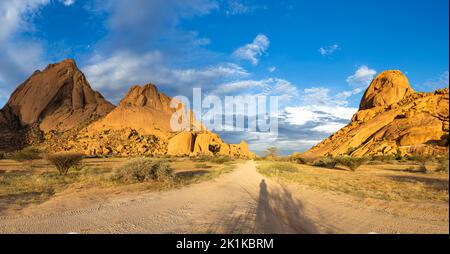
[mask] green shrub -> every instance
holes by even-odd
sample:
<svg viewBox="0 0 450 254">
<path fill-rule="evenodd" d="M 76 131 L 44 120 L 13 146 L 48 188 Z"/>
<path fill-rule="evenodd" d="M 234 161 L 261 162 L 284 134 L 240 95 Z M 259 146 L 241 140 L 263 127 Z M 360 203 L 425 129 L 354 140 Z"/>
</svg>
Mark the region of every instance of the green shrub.
<svg viewBox="0 0 450 254">
<path fill-rule="evenodd" d="M 437 172 L 443 172 L 448 173 L 449 171 L 449 159 L 448 157 L 446 158 L 440 158 L 438 159 L 438 163 L 439 163 L 437 168 L 436 169 Z"/>
<path fill-rule="evenodd" d="M 290 156 L 289 160 L 295 163 L 300 164 L 306 164 L 310 163 L 314 161 L 314 158 L 310 157 L 308 157 L 301 155 L 293 154 L 295 155 Z"/>
<path fill-rule="evenodd" d="M 213 158 L 211 161 L 211 162 L 219 164 L 223 164 L 227 162 L 229 162 L 233 160 L 234 159 L 229 156 L 219 156 L 221 157 Z"/>
<path fill-rule="evenodd" d="M 193 158 L 192 160 L 196 162 L 205 162 L 210 161 L 214 159 L 214 157 L 209 155 L 202 154 L 198 156 Z"/>
<path fill-rule="evenodd" d="M 219 156 L 219 157 L 207 155 L 200 155 L 191 159 L 193 160 L 191 161 L 198 162 L 210 162 L 219 164 L 223 164 L 227 162 L 229 162 L 233 160 L 233 158 L 229 156 Z"/>
<path fill-rule="evenodd" d="M 343 156 L 339 156 L 334 159 L 338 162 L 337 163 L 342 165 L 348 168 L 352 171 L 356 171 L 359 167 L 367 161 L 367 158 L 363 157 L 359 157 Z"/>
<path fill-rule="evenodd" d="M 41 153 L 42 153 L 39 149 L 32 147 L 27 147 L 19 151 L 14 152 L 11 156 L 11 159 L 21 162 L 25 162 L 26 161 L 30 162 L 34 160 L 41 159 L 42 157 Z"/>
<path fill-rule="evenodd" d="M 271 171 L 288 172 L 297 172 L 297 167 L 294 165 L 290 163 L 282 162 L 277 162 L 269 165 L 268 168 L 270 168 Z"/>
<path fill-rule="evenodd" d="M 408 156 L 408 159 L 412 161 L 417 162 L 420 167 L 420 171 L 422 172 L 426 172 L 427 170 L 426 166 L 427 162 L 431 161 L 432 159 L 432 157 L 424 155 L 411 155 L 413 156 Z"/>
<path fill-rule="evenodd" d="M 393 155 L 376 155 L 371 157 L 371 161 L 388 162 L 390 162 L 396 160 L 396 157 Z"/>
<path fill-rule="evenodd" d="M 402 154 L 401 153 L 400 149 L 397 149 L 395 156 L 395 158 L 397 161 L 401 161 L 403 158 Z"/>
<path fill-rule="evenodd" d="M 335 168 L 337 164 L 337 162 L 334 158 L 330 157 L 323 157 L 314 161 L 313 161 L 312 165 L 318 167 L 331 168 Z"/>
<path fill-rule="evenodd" d="M 117 168 L 117 169 L 113 176 L 113 180 L 114 180 L 132 183 L 151 181 L 159 181 L 163 182 L 173 180 L 173 170 L 167 162 L 163 160 L 154 160 L 147 158 L 137 158 L 132 160 Z"/>
<path fill-rule="evenodd" d="M 47 160 L 56 167 L 59 172 L 60 175 L 67 175 L 68 172 L 70 168 L 75 166 L 79 164 L 83 157 L 83 155 L 74 153 L 63 153 L 59 154 L 55 154 L 49 155 L 47 156 Z"/>
<path fill-rule="evenodd" d="M 210 166 L 205 163 L 199 163 L 195 165 L 196 168 L 200 169 L 204 168 L 203 169 L 207 168 L 211 168 L 211 166 Z"/>
</svg>

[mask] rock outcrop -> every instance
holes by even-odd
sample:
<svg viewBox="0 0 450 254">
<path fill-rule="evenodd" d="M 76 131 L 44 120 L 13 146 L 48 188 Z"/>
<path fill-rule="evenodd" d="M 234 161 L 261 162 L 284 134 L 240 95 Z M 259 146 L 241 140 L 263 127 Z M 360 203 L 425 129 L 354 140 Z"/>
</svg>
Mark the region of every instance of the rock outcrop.
<svg viewBox="0 0 450 254">
<path fill-rule="evenodd" d="M 97 120 L 113 110 L 114 106 L 103 98 L 101 94 L 93 90 L 90 86 L 82 72 L 78 69 L 76 64 L 71 58 L 58 63 L 49 65 L 42 71 L 36 71 L 23 83 L 13 92 L 10 98 L 0 113 L 0 126 L 2 130 L 0 134 L 0 143 L 7 143 L 10 148 L 41 141 L 42 135 L 51 132 L 64 132 L 70 130 L 78 129 L 92 122 Z"/>
<path fill-rule="evenodd" d="M 143 86 L 132 86 L 116 108 L 102 119 L 90 125 L 87 129 L 91 132 L 101 132 L 104 130 L 119 130 L 127 128 L 133 129 L 144 135 L 154 135 L 162 137 L 166 137 L 171 132 L 170 123 L 171 116 L 176 111 L 170 108 L 170 98 L 163 93 L 159 93 L 157 87 L 151 84 L 147 84 Z"/>
<path fill-rule="evenodd" d="M 371 83 L 364 94 L 360 104 L 360 110 L 369 109 L 375 107 L 382 107 L 389 106 L 396 103 L 400 101 L 404 98 L 414 94 L 414 90 L 410 86 L 408 79 L 401 72 L 397 70 L 390 71 L 385 71 L 379 74 Z"/>
<path fill-rule="evenodd" d="M 132 86 L 116 108 L 91 89 L 84 76 L 77 68 L 75 63 L 71 60 L 66 60 L 61 63 L 50 65 L 42 72 L 36 72 L 23 84 L 16 90 L 6 106 L 0 113 L 0 149 L 3 142 L 5 147 L 10 147 L 14 143 L 18 144 L 24 140 L 34 140 L 45 149 L 51 152 L 70 151 L 80 152 L 92 156 L 156 156 L 167 155 L 174 156 L 225 155 L 241 157 L 254 157 L 245 145 L 229 145 L 222 141 L 219 136 L 206 130 L 201 123 L 195 120 L 192 111 L 189 115 L 191 131 L 181 132 L 173 131 L 170 124 L 173 114 L 184 107 L 183 103 L 178 103 L 178 108 L 171 108 L 172 99 L 168 96 L 159 92 L 155 85 Z M 230 146 L 236 147 L 234 154 Z"/>
<path fill-rule="evenodd" d="M 255 154 L 250 151 L 246 142 L 242 140 L 240 144 L 226 144 L 218 135 L 207 131 L 197 133 L 193 132 L 181 132 L 168 141 L 168 148 L 167 155 L 176 156 L 197 156 L 201 155 L 212 156 L 228 156 L 242 158 L 254 158 Z"/>
<path fill-rule="evenodd" d="M 359 111 L 353 117 L 351 123 L 309 150 L 304 154 L 310 156 L 339 155 L 346 154 L 354 156 L 373 155 L 391 155 L 398 154 L 405 155 L 420 154 L 433 155 L 448 154 L 449 138 L 449 88 L 442 89 L 431 93 L 415 93 L 409 85 L 407 78 L 399 71 L 385 71 L 376 77 L 372 82 L 362 98 Z"/>
<path fill-rule="evenodd" d="M 176 156 L 189 156 L 193 152 L 196 136 L 196 134 L 191 132 L 180 132 L 180 133 L 171 138 L 168 143 L 168 147 L 167 152 L 169 155 Z"/>
<path fill-rule="evenodd" d="M 23 126 L 35 124 L 39 124 L 39 128 L 44 132 L 55 131 L 64 131 L 89 122 L 96 120 L 110 112 L 114 107 L 112 104 L 105 100 L 101 94 L 93 90 L 90 86 L 82 72 L 78 70 L 77 66 L 73 60 L 68 59 L 59 63 L 48 65 L 46 69 L 42 71 L 37 71 L 14 91 L 5 107 L 10 108 L 11 112 L 16 115 Z"/>
</svg>

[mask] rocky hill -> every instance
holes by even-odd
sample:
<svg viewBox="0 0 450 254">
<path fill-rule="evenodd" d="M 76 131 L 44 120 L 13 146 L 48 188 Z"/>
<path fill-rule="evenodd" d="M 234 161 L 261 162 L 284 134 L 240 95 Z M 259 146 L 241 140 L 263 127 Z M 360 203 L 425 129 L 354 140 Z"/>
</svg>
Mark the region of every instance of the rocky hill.
<svg viewBox="0 0 450 254">
<path fill-rule="evenodd" d="M 196 122 L 191 112 L 191 126 L 194 131 L 183 133 L 173 132 L 170 127 L 170 120 L 175 110 L 170 107 L 171 98 L 164 94 L 159 92 L 156 86 L 152 84 L 131 87 L 129 91 L 116 107 L 104 99 L 100 93 L 92 90 L 84 75 L 73 60 L 65 60 L 59 63 L 49 65 L 45 70 L 36 72 L 15 90 L 6 105 L 0 112 L 0 150 L 14 150 L 30 144 L 41 146 L 50 152 L 75 151 L 91 155 L 135 156 L 170 155 L 176 156 L 195 155 L 227 155 L 241 157 L 254 157 L 244 141 L 236 145 L 229 145 L 222 141 L 219 136 L 204 129 L 201 123 Z M 190 139 L 180 138 L 190 136 Z"/>
<path fill-rule="evenodd" d="M 198 131 L 172 132 L 170 125 L 170 120 L 176 109 L 170 108 L 171 97 L 159 92 L 156 86 L 152 84 L 147 84 L 142 86 L 133 86 L 115 109 L 103 118 L 89 125 L 74 136 L 64 137 L 67 142 L 55 142 L 49 143 L 49 148 L 54 151 L 63 150 L 78 151 L 90 155 L 138 156 L 155 156 L 167 155 L 172 156 L 227 155 L 237 157 L 255 157 L 249 150 L 247 145 L 243 140 L 240 144 L 232 145 L 226 144 L 218 135 L 204 129 L 204 127 L 191 116 L 192 128 L 196 125 Z M 56 140 L 56 136 L 48 140 Z"/>
<path fill-rule="evenodd" d="M 13 92 L 10 98 L 4 107 L 0 112 L 0 126 L 2 130 L 0 133 L 0 147 L 19 147 L 31 143 L 42 141 L 42 134 L 50 132 L 62 132 L 76 129 L 100 118 L 110 112 L 115 107 L 110 103 L 104 99 L 102 95 L 92 89 L 81 71 L 77 68 L 76 63 L 72 60 L 68 59 L 58 63 L 48 65 L 44 71 L 36 71 L 23 83 Z"/>
<path fill-rule="evenodd" d="M 346 154 L 354 156 L 373 155 L 390 155 L 399 154 L 403 155 L 420 154 L 433 155 L 448 154 L 449 146 L 449 89 L 447 88 L 428 93 L 416 92 L 411 88 L 407 78 L 398 70 L 384 71 L 373 80 L 363 96 L 359 110 L 353 117 L 349 124 L 305 153 L 306 156 L 342 155 Z"/>
</svg>

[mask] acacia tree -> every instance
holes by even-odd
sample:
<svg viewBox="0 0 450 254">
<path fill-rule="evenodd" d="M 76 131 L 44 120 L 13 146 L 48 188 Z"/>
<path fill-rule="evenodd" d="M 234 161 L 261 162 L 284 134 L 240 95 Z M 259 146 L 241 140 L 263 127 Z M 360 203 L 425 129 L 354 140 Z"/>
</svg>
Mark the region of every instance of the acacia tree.
<svg viewBox="0 0 450 254">
<path fill-rule="evenodd" d="M 278 148 L 274 147 L 269 147 L 269 149 L 268 147 L 264 153 L 266 158 L 277 158 L 279 156 L 279 152 Z"/>
</svg>

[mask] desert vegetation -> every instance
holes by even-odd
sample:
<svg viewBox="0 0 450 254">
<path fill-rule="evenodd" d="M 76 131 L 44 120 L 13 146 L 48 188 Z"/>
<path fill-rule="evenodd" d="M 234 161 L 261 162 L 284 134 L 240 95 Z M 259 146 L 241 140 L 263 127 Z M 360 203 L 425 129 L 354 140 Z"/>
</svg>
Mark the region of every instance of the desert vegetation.
<svg viewBox="0 0 450 254">
<path fill-rule="evenodd" d="M 449 173 L 449 158 L 447 157 L 443 157 L 438 159 L 439 163 L 439 164 L 436 170 L 438 172 Z"/>
<path fill-rule="evenodd" d="M 154 181 L 171 181 L 173 178 L 173 170 L 168 163 L 162 160 L 153 160 L 149 158 L 137 158 L 129 161 L 117 168 L 112 178 L 114 180 L 131 183 L 143 182 Z"/>
<path fill-rule="evenodd" d="M 79 154 L 63 153 L 44 155 L 39 152 L 40 158 L 46 159 L 39 159 L 32 153 L 28 151 L 20 151 L 20 160 L 13 160 L 19 153 L 12 153 L 0 161 L 0 214 L 4 210 L 16 210 L 32 204 L 38 204 L 50 199 L 57 193 L 68 193 L 78 190 L 99 190 L 107 192 L 122 191 L 158 191 L 181 187 L 187 185 L 211 179 L 232 170 L 238 161 L 227 157 L 209 158 L 200 163 L 188 158 L 151 158 L 145 157 L 132 159 L 118 158 L 84 158 Z M 31 167 L 29 167 L 30 158 L 33 158 Z"/>
<path fill-rule="evenodd" d="M 343 156 L 339 156 L 335 158 L 336 163 L 342 165 L 346 167 L 352 171 L 355 171 L 362 165 L 367 161 L 370 159 L 366 157 L 359 157 Z"/>
<path fill-rule="evenodd" d="M 34 159 L 35 160 L 37 160 L 42 158 L 42 151 L 36 148 L 32 147 L 27 147 L 23 149 L 15 152 L 11 154 L 10 158 L 13 160 L 20 162 L 26 162 L 30 168 L 32 168 Z"/>
<path fill-rule="evenodd" d="M 335 168 L 338 162 L 335 158 L 326 156 L 313 161 L 312 164 L 313 166 L 327 168 L 331 168 L 329 169 Z"/>
<path fill-rule="evenodd" d="M 192 157 L 191 159 L 196 162 L 209 162 L 217 164 L 225 164 L 232 163 L 234 160 L 235 159 L 229 156 L 215 156 L 203 155 L 199 155 L 201 156 Z"/>
<path fill-rule="evenodd" d="M 83 157 L 83 155 L 82 154 L 72 153 L 61 153 L 59 154 L 53 154 L 47 155 L 46 159 L 52 164 L 55 166 L 58 171 L 60 175 L 67 175 L 69 169 L 79 164 Z"/>
<path fill-rule="evenodd" d="M 332 191 L 338 193 L 343 193 L 358 197 L 367 198 L 372 198 L 384 200 L 397 200 L 406 201 L 411 200 L 444 201 L 448 201 L 448 195 L 449 181 L 447 173 L 441 173 L 446 170 L 439 169 L 447 166 L 447 172 L 448 172 L 448 158 L 446 161 L 442 160 L 442 164 L 437 164 L 437 169 L 423 174 L 419 169 L 411 170 L 411 167 L 420 168 L 420 165 L 412 161 L 401 164 L 363 164 L 361 159 L 337 158 L 333 159 L 328 157 L 308 164 L 300 164 L 293 162 L 267 161 L 258 161 L 258 169 L 259 173 L 286 183 L 294 183 L 326 191 Z M 322 168 L 323 163 L 330 165 L 344 165 L 354 170 L 341 169 L 339 166 L 333 169 L 326 170 Z M 316 166 L 318 163 L 321 167 Z"/>
</svg>

